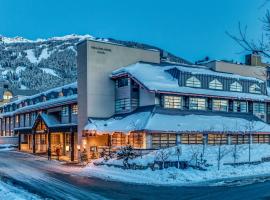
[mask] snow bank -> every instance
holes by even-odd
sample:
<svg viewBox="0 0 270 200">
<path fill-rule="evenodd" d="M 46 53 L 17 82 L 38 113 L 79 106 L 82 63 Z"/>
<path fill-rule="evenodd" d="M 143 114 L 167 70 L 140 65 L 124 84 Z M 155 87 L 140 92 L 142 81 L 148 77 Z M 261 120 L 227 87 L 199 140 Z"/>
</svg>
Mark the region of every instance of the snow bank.
<svg viewBox="0 0 270 200">
<path fill-rule="evenodd" d="M 0 144 L 0 151 L 8 151 L 13 150 L 18 146 L 16 146 L 12 144 Z"/>
<path fill-rule="evenodd" d="M 93 164 L 89 164 L 81 173 L 86 176 L 93 176 L 105 179 L 127 182 L 144 184 L 165 185 L 180 185 L 195 184 L 223 179 L 234 178 L 239 178 L 249 176 L 256 176 L 270 174 L 270 162 L 266 162 L 258 165 L 243 165 L 235 167 L 228 165 L 222 165 L 225 163 L 233 163 L 233 145 L 224 145 L 221 149 L 222 152 L 226 152 L 226 156 L 221 160 L 221 167 L 219 171 L 217 166 L 218 146 L 206 146 L 204 158 L 210 166 L 206 167 L 207 171 L 196 170 L 198 169 L 189 168 L 184 170 L 175 168 L 168 168 L 168 169 L 152 171 L 151 169 L 143 170 L 124 170 L 119 168 L 104 166 L 96 166 Z M 200 153 L 204 150 L 202 145 L 181 145 L 182 151 L 180 158 L 181 161 L 187 161 L 192 164 L 194 164 L 195 160 L 191 158 L 194 153 Z M 270 145 L 264 144 L 259 145 L 252 145 L 251 152 L 251 161 L 260 161 L 262 157 L 266 157 L 270 156 Z M 144 156 L 132 160 L 128 163 L 135 163 L 139 165 L 146 165 L 155 161 L 157 150 Z M 237 161 L 242 162 L 248 161 L 248 145 L 237 145 L 238 158 Z M 173 147 L 166 150 L 170 155 L 168 160 L 173 161 L 177 161 L 177 156 L 175 153 L 176 148 Z M 109 164 L 122 165 L 122 160 L 113 159 L 108 161 Z M 98 160 L 98 162 L 102 162 L 102 160 Z"/>
</svg>

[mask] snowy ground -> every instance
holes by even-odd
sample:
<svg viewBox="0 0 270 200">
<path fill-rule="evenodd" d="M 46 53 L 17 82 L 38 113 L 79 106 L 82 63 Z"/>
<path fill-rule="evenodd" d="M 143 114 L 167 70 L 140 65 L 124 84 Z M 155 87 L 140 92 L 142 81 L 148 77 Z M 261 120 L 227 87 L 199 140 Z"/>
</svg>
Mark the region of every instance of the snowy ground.
<svg viewBox="0 0 270 200">
<path fill-rule="evenodd" d="M 15 145 L 11 144 L 0 144 L 0 151 L 8 151 L 13 150 L 17 147 Z"/>
<path fill-rule="evenodd" d="M 37 196 L 33 194 L 29 193 L 23 189 L 16 187 L 10 184 L 5 183 L 0 180 L 0 199 L 5 200 L 37 200 L 42 199 Z"/>
<path fill-rule="evenodd" d="M 258 165 L 244 165 L 235 167 L 227 165 L 223 165 L 223 163 L 234 162 L 233 153 L 234 146 L 225 145 L 221 149 L 222 153 L 226 154 L 221 161 L 221 166 L 219 171 L 217 166 L 218 148 L 217 146 L 207 146 L 205 149 L 205 158 L 210 166 L 206 167 L 207 171 L 203 171 L 191 168 L 183 170 L 175 168 L 170 168 L 162 170 L 158 170 L 152 171 L 151 169 L 143 170 L 124 170 L 119 168 L 104 166 L 96 166 L 91 163 L 80 173 L 85 176 L 92 176 L 110 180 L 144 184 L 165 185 L 185 185 L 189 184 L 193 185 L 213 182 L 219 180 L 219 184 L 223 182 L 223 180 L 245 178 L 255 176 L 270 175 L 270 162 L 266 162 Z M 263 144 L 265 145 L 252 145 L 251 152 L 251 161 L 260 161 L 262 157 L 266 157 L 270 156 L 270 145 Z M 202 153 L 203 146 L 198 145 L 194 146 L 182 145 L 182 154 L 179 159 L 187 161 L 194 165 L 194 159 L 191 159 L 194 153 Z M 149 163 L 153 163 L 156 158 L 156 151 L 149 154 L 130 161 L 129 163 L 134 163 L 142 165 L 146 165 Z M 243 162 L 248 161 L 248 145 L 240 145 L 242 146 L 237 146 L 238 162 Z M 171 148 L 166 150 L 170 155 L 169 160 L 177 160 L 177 157 L 175 153 L 175 148 Z M 122 160 L 111 159 L 107 163 L 120 165 L 122 164 Z M 103 162 L 102 160 L 98 160 L 95 162 Z"/>
<path fill-rule="evenodd" d="M 7 183 L 0 179 L 0 199 L 7 200 L 36 200 L 40 199 L 39 197 L 35 195 L 24 190 L 24 189 L 13 186 L 12 183 L 7 182 Z M 0 147 L 0 151 L 7 151 L 14 150 L 15 148 L 15 146 L 10 144 L 1 144 Z"/>
</svg>

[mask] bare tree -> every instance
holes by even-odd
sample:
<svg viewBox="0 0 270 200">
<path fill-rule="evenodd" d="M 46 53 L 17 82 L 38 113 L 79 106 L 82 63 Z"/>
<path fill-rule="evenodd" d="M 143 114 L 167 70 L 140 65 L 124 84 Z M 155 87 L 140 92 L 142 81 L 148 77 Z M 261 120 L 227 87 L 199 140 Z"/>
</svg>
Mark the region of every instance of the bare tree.
<svg viewBox="0 0 270 200">
<path fill-rule="evenodd" d="M 166 168 L 165 167 L 165 163 L 168 159 L 170 156 L 170 152 L 167 150 L 165 149 L 161 149 L 157 151 L 155 160 L 163 162 L 162 163 L 162 169 Z"/>
<path fill-rule="evenodd" d="M 177 162 L 178 160 L 177 165 L 178 170 L 180 167 L 180 157 L 182 154 L 182 150 L 181 146 L 178 145 L 175 149 L 175 153 L 177 156 Z"/>
<path fill-rule="evenodd" d="M 254 131 L 255 123 L 257 123 L 253 120 L 250 121 L 249 120 L 245 127 L 246 131 L 247 132 L 249 136 L 248 155 L 248 161 L 250 164 L 251 160 L 251 150 L 252 140 L 252 136 Z"/>
<path fill-rule="evenodd" d="M 219 138 L 218 144 L 217 155 L 217 162 L 218 170 L 220 170 L 221 162 L 223 158 L 231 152 L 231 149 L 230 148 L 226 148 L 226 145 L 223 144 L 224 136 L 224 134 L 228 132 L 227 129 L 227 128 L 223 123 L 223 129 L 222 133 Z"/>
<path fill-rule="evenodd" d="M 228 36 L 232 38 L 235 41 L 246 51 L 247 51 L 259 54 L 266 58 L 270 58 L 270 11 L 268 10 L 267 10 L 265 15 L 261 21 L 263 25 L 262 33 L 260 39 L 256 39 L 256 40 L 248 38 L 247 30 L 247 26 L 242 26 L 240 22 L 239 21 L 238 28 L 238 34 L 236 35 L 226 32 Z M 261 7 L 264 7 L 268 2 L 269 4 L 269 0 L 266 0 Z"/>
</svg>

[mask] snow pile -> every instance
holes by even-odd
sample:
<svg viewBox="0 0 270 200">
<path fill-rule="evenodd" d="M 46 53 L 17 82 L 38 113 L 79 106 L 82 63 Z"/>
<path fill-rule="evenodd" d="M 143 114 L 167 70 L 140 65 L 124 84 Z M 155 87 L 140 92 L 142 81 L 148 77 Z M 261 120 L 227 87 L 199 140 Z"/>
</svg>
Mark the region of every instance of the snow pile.
<svg viewBox="0 0 270 200">
<path fill-rule="evenodd" d="M 0 151 L 8 151 L 13 150 L 17 147 L 15 145 L 11 144 L 0 144 Z"/>
<path fill-rule="evenodd" d="M 124 170 L 119 168 L 104 166 L 96 166 L 93 164 L 89 164 L 82 172 L 83 175 L 88 176 L 93 176 L 105 179 L 110 179 L 118 181 L 146 184 L 167 185 L 179 185 L 196 184 L 218 180 L 224 180 L 232 178 L 241 178 L 251 176 L 256 176 L 270 174 L 270 162 L 267 162 L 256 165 L 242 165 L 234 167 L 230 165 L 222 165 L 225 163 L 233 163 L 234 159 L 233 155 L 234 145 L 225 145 L 220 148 L 222 153 L 226 154 L 221 161 L 221 167 L 218 171 L 218 164 L 217 160 L 218 156 L 218 146 L 206 146 L 204 150 L 204 157 L 209 165 L 206 171 L 191 168 L 185 169 L 170 168 L 161 170 L 152 171 L 151 169 L 141 170 Z M 201 154 L 203 150 L 203 145 L 181 145 L 182 153 L 180 157 L 180 161 L 188 161 L 189 163 L 194 165 L 194 154 Z M 265 144 L 251 145 L 251 161 L 260 161 L 262 157 L 270 157 L 270 145 Z M 149 163 L 153 163 L 156 159 L 157 151 L 154 151 L 148 154 L 129 161 L 130 164 L 134 163 L 145 166 Z M 248 145 L 237 145 L 237 162 L 244 162 L 248 161 Z M 165 150 L 169 155 L 168 161 L 177 161 L 176 147 Z M 122 160 L 111 159 L 106 163 L 118 165 L 122 165 Z M 98 162 L 102 162 L 102 160 L 98 160 Z"/>
</svg>

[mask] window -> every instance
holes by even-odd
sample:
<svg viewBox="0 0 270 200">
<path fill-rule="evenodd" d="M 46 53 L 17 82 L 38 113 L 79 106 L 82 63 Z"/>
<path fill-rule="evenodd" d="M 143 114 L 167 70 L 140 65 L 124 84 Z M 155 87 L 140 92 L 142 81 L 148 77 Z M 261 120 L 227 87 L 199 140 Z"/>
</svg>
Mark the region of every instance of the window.
<svg viewBox="0 0 270 200">
<path fill-rule="evenodd" d="M 233 112 L 247 112 L 247 102 L 239 101 L 234 101 L 233 104 Z"/>
<path fill-rule="evenodd" d="M 140 148 L 140 149 L 144 147 L 145 136 L 144 133 L 138 132 L 134 133 L 130 133 L 128 136 L 128 144 L 135 148 Z"/>
<path fill-rule="evenodd" d="M 157 149 L 161 148 L 165 148 L 169 147 L 176 146 L 177 140 L 176 134 L 172 134 L 168 133 L 167 134 L 157 133 L 153 133 L 152 136 L 152 148 Z"/>
<path fill-rule="evenodd" d="M 15 118 L 15 122 L 18 123 L 19 123 L 19 115 L 16 115 Z"/>
<path fill-rule="evenodd" d="M 269 143 L 270 141 L 269 135 L 265 135 L 261 134 L 262 135 L 256 134 L 252 136 L 252 142 L 255 143 Z"/>
<path fill-rule="evenodd" d="M 184 144 L 203 144 L 203 135 L 201 134 L 182 134 L 181 137 L 181 143 Z"/>
<path fill-rule="evenodd" d="M 251 136 L 247 135 L 232 135 L 231 138 L 231 143 L 234 144 L 248 144 L 249 142 L 249 137 Z"/>
<path fill-rule="evenodd" d="M 30 115 L 31 114 L 27 113 L 25 115 L 25 120 L 29 121 L 30 117 Z"/>
<path fill-rule="evenodd" d="M 182 97 L 178 96 L 163 96 L 163 107 L 166 108 L 172 108 L 181 109 L 182 107 Z"/>
<path fill-rule="evenodd" d="M 211 108 L 215 111 L 228 111 L 228 102 L 227 100 L 213 99 L 213 103 L 211 104 L 213 104 L 213 108 Z"/>
<path fill-rule="evenodd" d="M 72 114 L 78 114 L 78 105 L 76 104 L 74 105 L 72 105 Z"/>
<path fill-rule="evenodd" d="M 131 103 L 129 98 L 125 98 L 127 99 L 120 99 L 116 100 L 115 105 L 115 111 L 118 112 L 124 111 L 126 110 L 130 110 L 131 108 Z"/>
<path fill-rule="evenodd" d="M 129 79 L 127 78 L 119 78 L 116 82 L 116 84 L 118 88 L 121 87 L 128 86 L 129 84 Z"/>
<path fill-rule="evenodd" d="M 62 116 L 68 116 L 68 106 L 64 106 L 63 108 L 62 106 Z"/>
<path fill-rule="evenodd" d="M 249 87 L 249 92 L 251 93 L 255 93 L 260 94 L 261 92 L 261 88 L 256 84 L 254 84 Z"/>
<path fill-rule="evenodd" d="M 195 77 L 190 77 L 190 78 L 186 80 L 186 86 L 191 87 L 197 87 L 197 88 L 201 87 L 201 82 Z"/>
<path fill-rule="evenodd" d="M 223 88 L 223 86 L 221 82 L 216 79 L 212 80 L 209 84 L 209 88 L 211 89 L 222 90 Z"/>
<path fill-rule="evenodd" d="M 6 100 L 8 100 L 12 98 L 12 93 L 8 91 L 5 91 L 3 95 L 3 99 Z"/>
<path fill-rule="evenodd" d="M 206 100 L 203 98 L 190 98 L 189 101 L 189 109 L 198 110 L 206 110 Z"/>
<path fill-rule="evenodd" d="M 265 103 L 253 103 L 253 113 L 256 114 L 265 114 Z"/>
<path fill-rule="evenodd" d="M 227 141 L 227 135 L 221 134 L 208 134 L 208 144 L 216 145 L 221 144 L 225 144 L 229 143 Z"/>
<path fill-rule="evenodd" d="M 112 134 L 112 138 L 111 142 L 113 147 L 117 147 L 126 146 L 127 144 L 127 138 L 126 134 L 122 133 L 114 133 Z"/>
<path fill-rule="evenodd" d="M 230 91 L 241 92 L 242 92 L 242 87 L 240 83 L 236 82 L 235 82 L 231 84 L 230 87 Z"/>
</svg>

